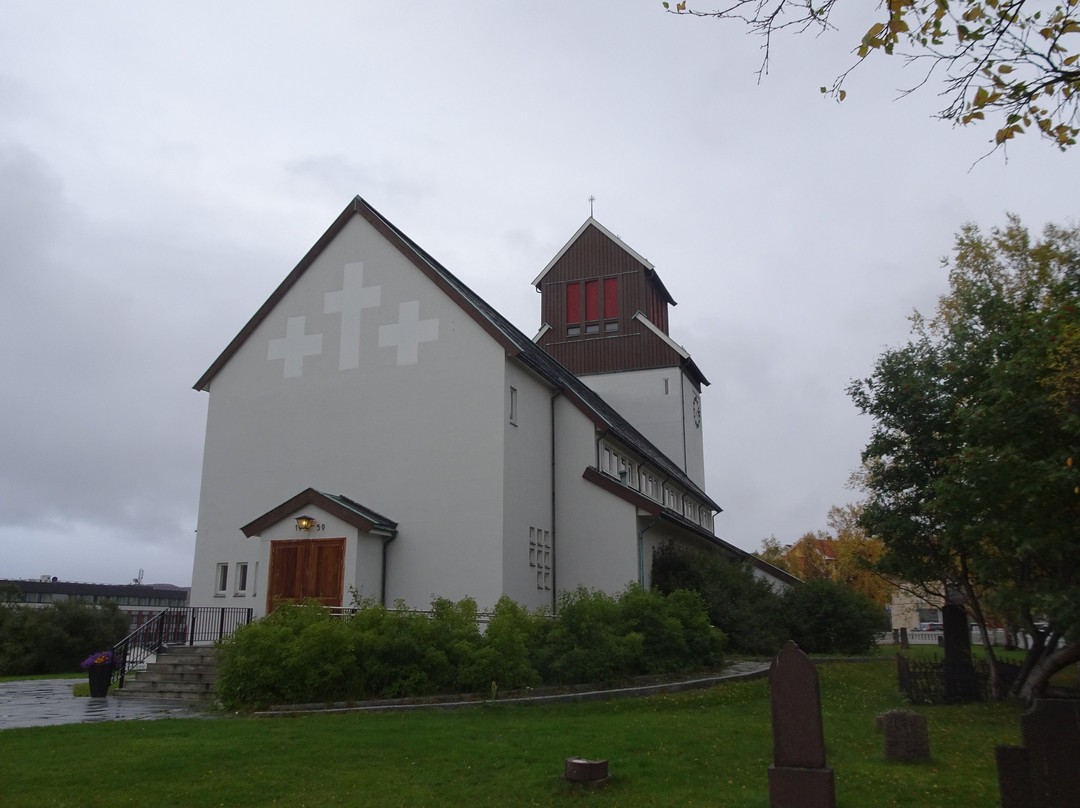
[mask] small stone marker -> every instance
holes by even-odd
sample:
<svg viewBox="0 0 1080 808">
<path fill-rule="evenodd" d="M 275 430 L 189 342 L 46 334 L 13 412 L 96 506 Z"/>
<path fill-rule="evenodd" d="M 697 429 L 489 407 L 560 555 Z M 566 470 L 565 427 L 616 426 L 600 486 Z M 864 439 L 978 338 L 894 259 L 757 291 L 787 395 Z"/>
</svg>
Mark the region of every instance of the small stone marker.
<svg viewBox="0 0 1080 808">
<path fill-rule="evenodd" d="M 826 762 L 818 676 L 812 661 L 789 639 L 771 664 L 769 673 L 774 760 L 768 771 L 771 808 L 835 808 L 834 770 L 825 766 Z"/>
<path fill-rule="evenodd" d="M 997 746 L 996 755 L 1002 808 L 1074 808 L 1080 804 L 1080 703 L 1073 700 L 1040 699 L 1021 716 L 1022 747 Z"/>
<path fill-rule="evenodd" d="M 878 730 L 884 734 L 884 753 L 886 761 L 916 762 L 930 760 L 927 722 L 924 716 L 913 711 L 895 710 L 878 715 L 875 720 Z"/>
<path fill-rule="evenodd" d="M 576 756 L 565 760 L 563 779 L 568 782 L 577 783 L 582 783 L 593 786 L 603 785 L 608 779 L 608 760 L 589 761 Z"/>
<path fill-rule="evenodd" d="M 908 632 L 906 627 L 901 627 L 899 631 L 900 641 L 900 647 L 905 650 L 909 649 L 909 641 Z"/>
</svg>

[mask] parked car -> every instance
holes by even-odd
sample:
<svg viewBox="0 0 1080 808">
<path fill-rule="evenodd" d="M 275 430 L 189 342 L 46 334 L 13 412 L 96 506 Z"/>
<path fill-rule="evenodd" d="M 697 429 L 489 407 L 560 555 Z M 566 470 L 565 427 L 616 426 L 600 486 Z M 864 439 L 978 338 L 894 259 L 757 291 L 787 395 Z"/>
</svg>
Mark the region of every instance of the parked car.
<svg viewBox="0 0 1080 808">
<path fill-rule="evenodd" d="M 916 630 L 921 631 L 943 631 L 943 623 L 939 622 L 924 622 L 919 624 Z"/>
</svg>

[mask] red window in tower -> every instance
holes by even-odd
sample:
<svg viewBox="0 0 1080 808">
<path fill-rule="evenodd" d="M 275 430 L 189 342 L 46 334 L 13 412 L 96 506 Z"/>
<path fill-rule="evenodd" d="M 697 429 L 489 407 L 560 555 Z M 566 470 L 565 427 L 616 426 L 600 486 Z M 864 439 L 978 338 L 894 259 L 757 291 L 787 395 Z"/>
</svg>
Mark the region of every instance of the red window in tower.
<svg viewBox="0 0 1080 808">
<path fill-rule="evenodd" d="M 604 281 L 604 304 L 603 306 L 605 319 L 616 319 L 618 315 L 617 278 L 606 278 Z"/>
<path fill-rule="evenodd" d="M 599 319 L 599 282 L 594 280 L 585 282 L 585 319 L 588 321 L 595 321 Z"/>
<path fill-rule="evenodd" d="M 568 283 L 566 287 L 566 299 L 567 303 L 566 314 L 566 320 L 568 324 L 575 324 L 580 322 L 580 301 L 581 283 Z"/>
</svg>

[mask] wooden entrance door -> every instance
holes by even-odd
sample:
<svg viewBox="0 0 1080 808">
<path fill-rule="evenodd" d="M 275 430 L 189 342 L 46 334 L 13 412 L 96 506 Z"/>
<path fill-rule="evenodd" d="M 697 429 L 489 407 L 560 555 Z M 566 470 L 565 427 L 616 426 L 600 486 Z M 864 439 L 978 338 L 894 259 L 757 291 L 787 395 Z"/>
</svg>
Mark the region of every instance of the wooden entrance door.
<svg viewBox="0 0 1080 808">
<path fill-rule="evenodd" d="M 325 606 L 341 606 L 344 586 L 344 570 L 345 538 L 329 539 L 285 540 L 271 542 L 269 579 L 267 593 L 267 614 L 272 610 L 276 601 L 287 600 L 298 602 L 309 599 L 315 599 Z"/>
</svg>

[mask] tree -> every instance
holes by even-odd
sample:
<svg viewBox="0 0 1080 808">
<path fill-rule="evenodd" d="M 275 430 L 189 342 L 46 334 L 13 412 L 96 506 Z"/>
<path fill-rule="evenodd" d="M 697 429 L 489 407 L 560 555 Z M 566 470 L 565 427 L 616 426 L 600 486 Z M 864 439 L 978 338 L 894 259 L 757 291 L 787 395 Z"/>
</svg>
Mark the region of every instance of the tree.
<svg viewBox="0 0 1080 808">
<path fill-rule="evenodd" d="M 883 551 L 883 544 L 879 539 L 868 536 L 859 522 L 861 506 L 849 504 L 842 507 L 833 506 L 828 512 L 827 521 L 830 530 L 808 532 L 791 545 L 782 545 L 774 536 L 764 540 L 756 556 L 806 581 L 821 579 L 830 580 L 848 587 L 882 608 L 890 601 L 897 587 L 895 583 L 880 573 L 875 566 Z"/>
<path fill-rule="evenodd" d="M 875 567 L 884 550 L 883 542 L 878 538 L 869 535 L 860 523 L 862 509 L 860 505 L 848 504 L 843 507 L 832 506 L 827 516 L 827 523 L 835 540 L 835 562 L 832 569 L 832 579 L 848 587 L 882 608 L 889 603 L 897 589 L 896 583 L 878 572 Z"/>
<path fill-rule="evenodd" d="M 821 91 L 841 101 L 847 96 L 843 85 L 848 74 L 872 53 L 898 54 L 923 68 L 915 85 L 903 92 L 909 94 L 939 75 L 944 86 L 939 94 L 948 101 L 937 117 L 963 125 L 985 120 L 991 114 L 996 121 L 995 143 L 997 147 L 1032 127 L 1062 150 L 1074 145 L 1080 130 L 1080 53 L 1076 50 L 1080 32 L 1080 0 L 890 0 L 878 4 L 874 21 L 854 49 L 858 61 Z M 764 56 L 759 75 L 767 73 L 773 34 L 789 29 L 797 31 L 833 29 L 836 0 L 729 0 L 726 7 L 711 12 L 688 9 L 686 2 L 662 3 L 672 13 L 738 20 L 764 39 Z"/>
<path fill-rule="evenodd" d="M 797 571 L 793 567 L 786 557 L 786 553 L 789 548 L 781 544 L 779 540 L 774 535 L 762 540 L 762 549 L 753 553 L 756 557 L 790 574 L 797 575 Z"/>
<path fill-rule="evenodd" d="M 1011 216 L 1007 226 L 984 235 L 972 224 L 959 233 L 949 269 L 949 292 L 939 300 L 934 319 L 913 316 L 913 338 L 907 345 L 884 352 L 871 375 L 848 388 L 857 406 L 876 420 L 864 453 L 866 500 L 860 524 L 885 543 L 878 569 L 938 590 L 951 599 L 962 599 L 982 632 L 992 670 L 998 669 L 986 628 L 988 607 L 1023 629 L 1035 640 L 1015 687 L 1027 698 L 1040 694 L 1053 673 L 1080 658 L 1080 466 L 1073 461 L 1080 447 L 1075 333 L 1080 324 L 1080 227 L 1048 227 L 1035 244 L 1017 218 Z"/>
<path fill-rule="evenodd" d="M 780 597 L 767 582 L 756 576 L 749 564 L 726 559 L 715 553 L 687 548 L 667 542 L 654 550 L 651 570 L 652 588 L 668 595 L 683 589 L 697 592 L 702 598 L 712 624 L 724 632 L 733 651 L 741 653 L 770 655 L 776 653 L 786 638 Z"/>
</svg>

